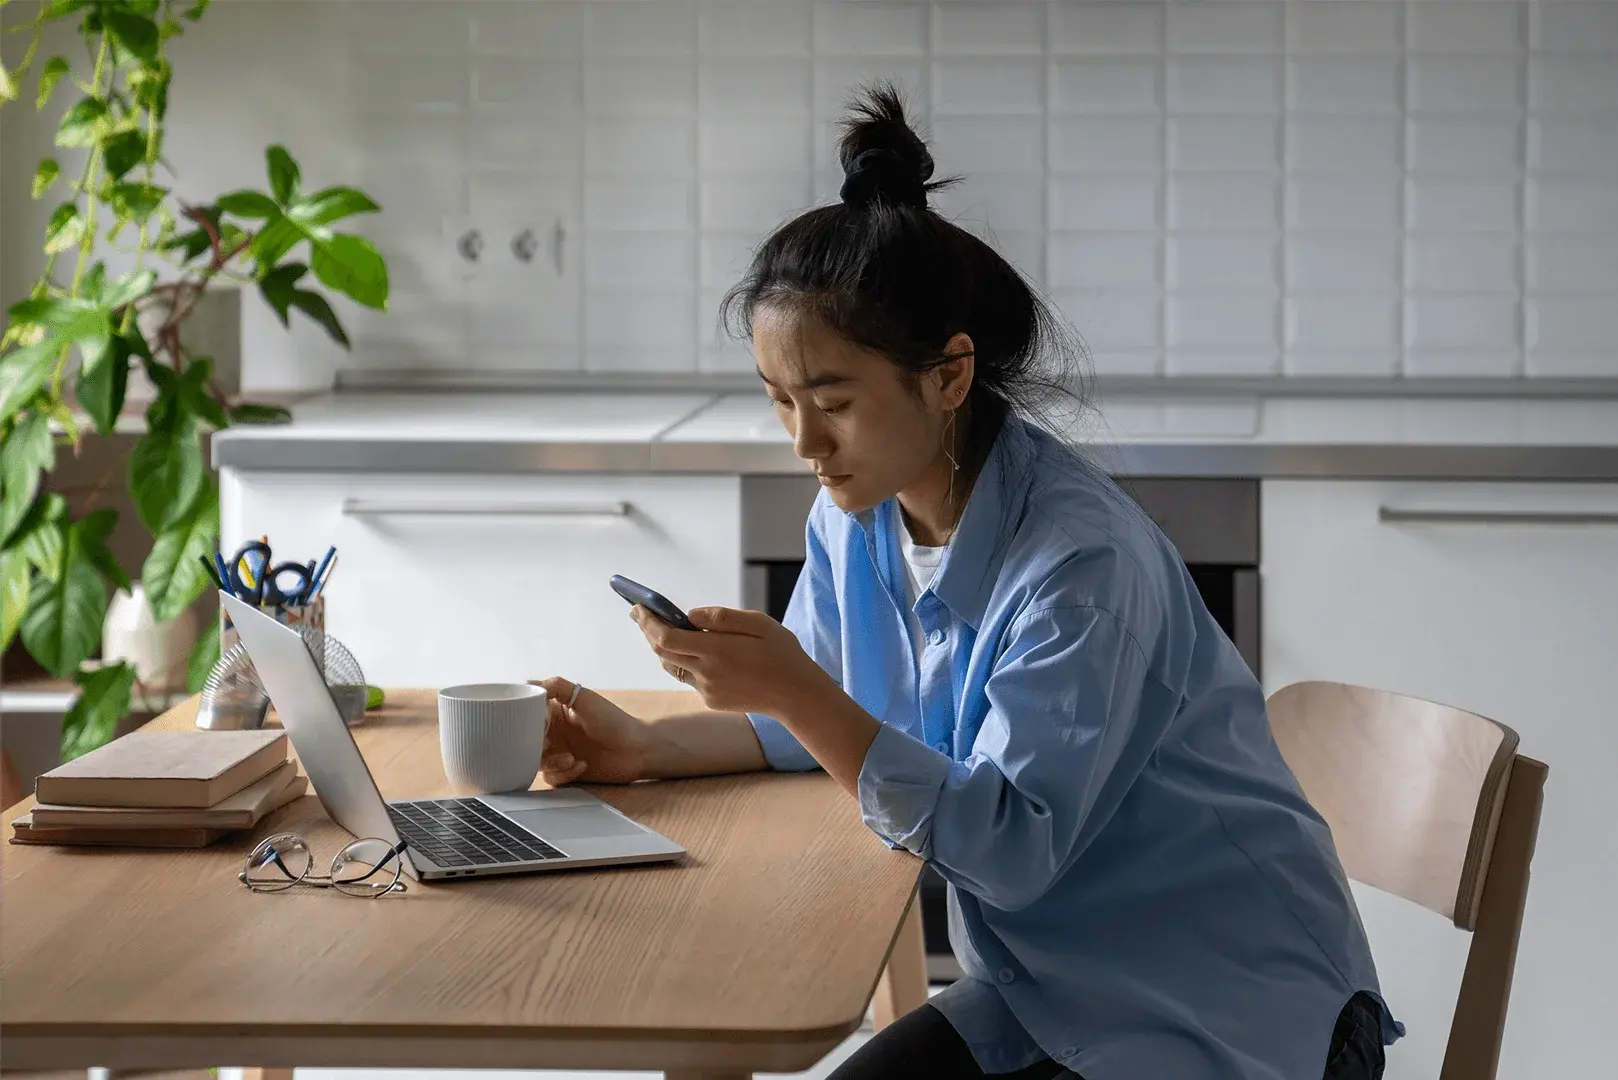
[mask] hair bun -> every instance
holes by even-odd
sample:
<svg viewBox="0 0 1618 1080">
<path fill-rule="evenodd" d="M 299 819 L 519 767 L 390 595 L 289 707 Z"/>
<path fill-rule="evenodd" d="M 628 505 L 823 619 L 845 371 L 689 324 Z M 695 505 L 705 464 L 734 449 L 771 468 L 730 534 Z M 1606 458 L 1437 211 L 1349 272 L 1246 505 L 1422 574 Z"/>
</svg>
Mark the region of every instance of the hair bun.
<svg viewBox="0 0 1618 1080">
<path fill-rule="evenodd" d="M 839 195 L 844 203 L 863 207 L 879 201 L 926 210 L 929 182 L 934 170 L 934 161 L 925 144 L 907 123 L 897 88 L 884 80 L 862 91 L 854 100 L 842 125 L 843 133 L 839 143 L 839 156 L 845 176 Z"/>
</svg>

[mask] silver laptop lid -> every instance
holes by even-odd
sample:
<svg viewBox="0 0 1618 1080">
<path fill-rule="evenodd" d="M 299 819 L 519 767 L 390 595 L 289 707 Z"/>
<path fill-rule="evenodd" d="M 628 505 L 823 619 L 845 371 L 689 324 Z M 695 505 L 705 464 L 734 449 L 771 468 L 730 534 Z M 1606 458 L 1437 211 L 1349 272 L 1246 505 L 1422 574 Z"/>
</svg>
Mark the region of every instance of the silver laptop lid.
<svg viewBox="0 0 1618 1080">
<path fill-rule="evenodd" d="M 219 597 L 230 617 L 295 749 L 305 774 L 331 818 L 357 838 L 379 838 L 396 847 L 400 839 L 383 799 L 343 717 L 299 632 L 223 591 Z M 407 849 L 406 870 L 415 871 Z"/>
</svg>

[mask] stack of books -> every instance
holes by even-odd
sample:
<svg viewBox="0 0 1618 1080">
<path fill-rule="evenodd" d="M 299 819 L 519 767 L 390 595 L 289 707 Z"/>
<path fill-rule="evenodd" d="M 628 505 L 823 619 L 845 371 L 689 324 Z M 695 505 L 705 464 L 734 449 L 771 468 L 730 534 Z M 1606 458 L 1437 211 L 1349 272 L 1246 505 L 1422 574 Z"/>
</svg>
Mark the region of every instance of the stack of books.
<svg viewBox="0 0 1618 1080">
<path fill-rule="evenodd" d="M 203 847 L 232 831 L 255 827 L 264 816 L 305 793 L 307 782 L 289 758 L 287 737 L 281 730 L 132 732 L 37 778 L 34 808 L 14 821 L 12 843 L 106 845 L 136 847 Z"/>
</svg>

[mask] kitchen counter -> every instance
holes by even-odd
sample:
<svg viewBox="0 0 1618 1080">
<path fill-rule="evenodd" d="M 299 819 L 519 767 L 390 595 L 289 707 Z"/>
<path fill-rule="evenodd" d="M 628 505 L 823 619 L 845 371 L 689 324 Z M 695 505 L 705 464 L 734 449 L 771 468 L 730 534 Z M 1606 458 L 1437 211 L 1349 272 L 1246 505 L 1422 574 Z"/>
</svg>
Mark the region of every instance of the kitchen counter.
<svg viewBox="0 0 1618 1080">
<path fill-rule="evenodd" d="M 1118 476 L 1293 477 L 1618 481 L 1618 399 L 1348 398 L 1127 394 L 1108 397 L 1070 429 L 1096 460 Z M 212 439 L 215 466 L 248 470 L 318 470 L 451 473 L 624 472 L 795 474 L 805 469 L 767 402 L 760 393 L 533 392 L 519 393 L 346 391 L 319 396 L 294 406 L 291 425 L 231 428 Z"/>
</svg>

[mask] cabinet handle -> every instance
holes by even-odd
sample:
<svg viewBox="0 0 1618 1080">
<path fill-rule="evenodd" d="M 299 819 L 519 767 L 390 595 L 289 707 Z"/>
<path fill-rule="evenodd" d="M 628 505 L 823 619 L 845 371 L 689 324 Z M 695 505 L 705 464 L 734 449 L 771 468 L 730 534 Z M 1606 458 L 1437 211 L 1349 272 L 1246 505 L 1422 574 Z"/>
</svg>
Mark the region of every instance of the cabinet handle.
<svg viewBox="0 0 1618 1080">
<path fill-rule="evenodd" d="M 341 512 L 346 516 L 468 516 L 576 518 L 587 517 L 605 517 L 620 518 L 629 516 L 633 508 L 629 502 L 549 503 L 522 504 L 502 503 L 462 503 L 452 502 L 368 500 L 349 498 L 341 503 Z"/>
<path fill-rule="evenodd" d="M 1378 512 L 1379 521 L 1386 523 L 1505 525 L 1618 525 L 1618 511 L 1548 511 L 1405 509 L 1380 506 Z"/>
</svg>

